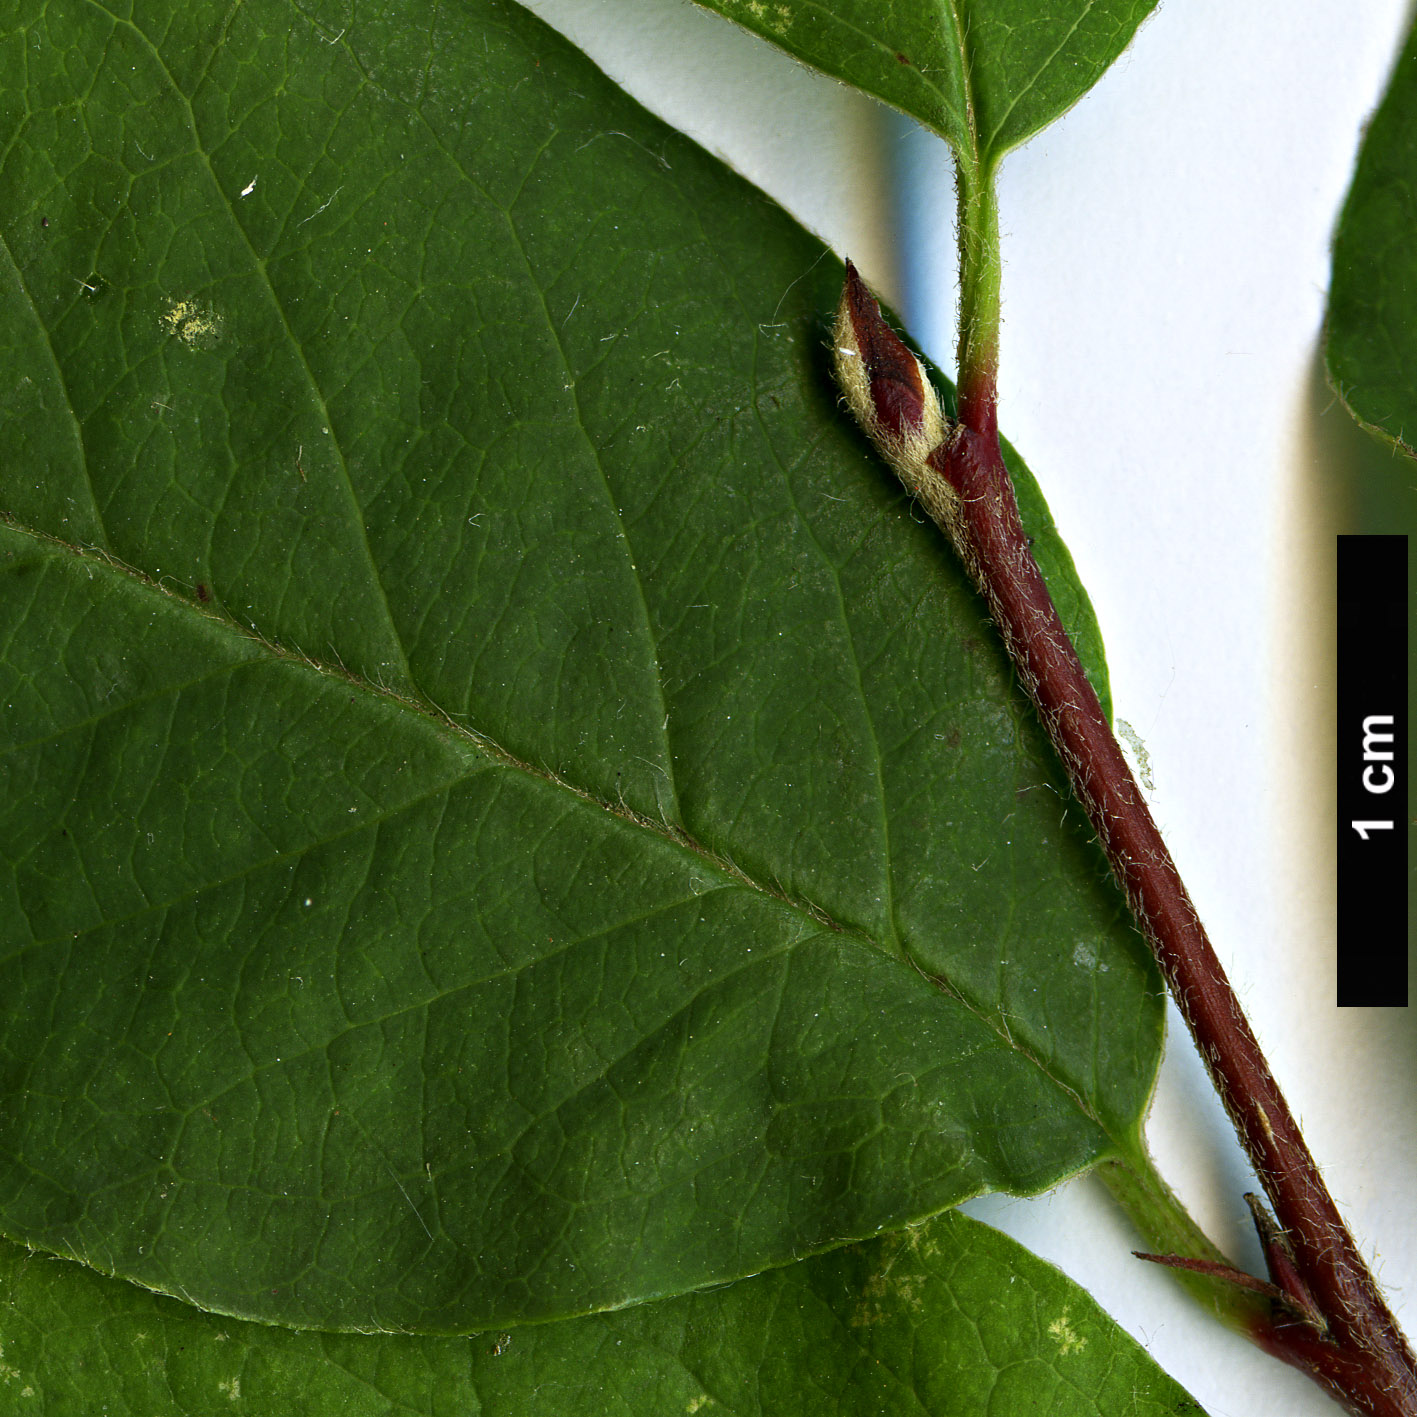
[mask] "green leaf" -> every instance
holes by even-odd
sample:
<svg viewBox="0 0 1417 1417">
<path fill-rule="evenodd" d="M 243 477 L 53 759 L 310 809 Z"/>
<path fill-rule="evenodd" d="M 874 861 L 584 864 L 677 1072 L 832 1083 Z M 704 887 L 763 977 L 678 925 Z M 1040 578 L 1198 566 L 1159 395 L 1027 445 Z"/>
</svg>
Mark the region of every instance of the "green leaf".
<svg viewBox="0 0 1417 1417">
<path fill-rule="evenodd" d="M 1382 103 L 1369 124 L 1335 239 L 1326 336 L 1326 357 L 1330 381 L 1356 418 L 1412 456 L 1417 440 L 1417 251 L 1412 235 L 1417 229 L 1417 34 L 1409 37 Z"/>
<path fill-rule="evenodd" d="M 698 0 L 812 65 L 898 108 L 945 138 L 968 167 L 986 167 L 1066 111 L 1092 87 L 1130 41 L 1138 26 L 1154 10 L 1156 0 L 1013 0 L 954 0 L 928 5 L 903 0 L 713 0 Z"/>
<path fill-rule="evenodd" d="M 920 1218 L 989 1188 L 1038 1191 L 1133 1136 L 1157 1064 L 1162 1012 L 1156 976 L 977 603 L 939 541 L 838 416 L 822 343 L 841 268 L 769 201 L 634 105 L 563 41 L 513 5 L 412 0 L 359 7 L 153 3 L 125 14 L 27 1 L 8 47 L 0 188 L 7 412 L 0 431 L 0 1021 L 0 1229 L 220 1312 L 309 1326 L 457 1331 L 597 1310 L 737 1277 Z M 1069 616 L 1095 649 L 1086 600 L 1027 477 L 1024 513 Z"/>
<path fill-rule="evenodd" d="M 1201 1414 L 1201 1409 L 1077 1285 L 1003 1235 L 958 1214 L 947 1214 L 918 1229 L 887 1236 L 719 1289 L 618 1312 L 465 1339 L 296 1332 L 218 1318 L 74 1266 L 32 1256 L 17 1246 L 0 1244 L 0 1394 L 52 1417 L 80 1417 L 101 1409 L 112 1417 L 182 1417 L 198 1411 L 277 1412 L 290 1417 L 367 1417 L 457 1412 L 468 1417 L 662 1417 L 662 1413 L 732 1414 L 736 1417 L 875 1417 L 886 1411 L 933 1417 L 977 1417 L 978 1413 L 1128 1414 L 1143 1417 Z"/>
</svg>

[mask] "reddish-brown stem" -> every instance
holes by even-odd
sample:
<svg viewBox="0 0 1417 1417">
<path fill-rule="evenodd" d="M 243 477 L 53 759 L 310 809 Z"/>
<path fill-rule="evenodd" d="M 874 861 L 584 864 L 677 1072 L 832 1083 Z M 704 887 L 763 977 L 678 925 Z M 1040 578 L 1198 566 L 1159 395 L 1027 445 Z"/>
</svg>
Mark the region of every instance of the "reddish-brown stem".
<svg viewBox="0 0 1417 1417">
<path fill-rule="evenodd" d="M 928 459 L 928 466 L 950 489 L 949 532 L 1003 636 L 1006 647 L 1052 741 L 1188 1025 L 1279 1222 L 1267 1248 L 1273 1282 L 1291 1298 L 1292 1308 L 1273 1305 L 1270 1316 L 1252 1335 L 1263 1348 L 1308 1371 L 1353 1412 L 1379 1417 L 1417 1417 L 1417 1363 L 1326 1189 L 1217 958 L 1065 630 L 1027 542 L 998 443 L 992 388 L 978 388 L 981 375 L 961 403 L 962 422 Z M 1322 1327 L 1296 1316 L 1296 1311 L 1321 1314 Z"/>
<path fill-rule="evenodd" d="M 1187 1023 L 1278 1220 L 1249 1196 L 1269 1271 L 1269 1284 L 1249 1279 L 1211 1257 L 1151 1256 L 1175 1267 L 1240 1285 L 1271 1300 L 1261 1308 L 1236 1306 L 1258 1345 L 1308 1372 L 1353 1412 L 1374 1417 L 1417 1417 L 1417 1363 L 1336 1208 L 1235 996 L 1059 617 L 1024 532 L 997 434 L 995 353 L 992 336 L 961 340 L 978 358 L 961 372 L 958 421 L 941 439 L 935 401 L 915 358 L 888 326 L 851 264 L 834 334 L 839 379 L 853 411 L 902 480 L 950 538 L 992 613 L 1020 679 L 1032 700 Z"/>
<path fill-rule="evenodd" d="M 895 471 L 949 536 L 999 627 L 1002 639 L 1149 943 L 1277 1218 L 1249 1196 L 1270 1276 L 1268 1284 L 1251 1280 L 1210 1257 L 1150 1257 L 1271 1298 L 1262 1308 L 1239 1309 L 1257 1345 L 1312 1375 L 1352 1412 L 1374 1417 L 1417 1417 L 1417 1363 L 1327 1190 L 1191 902 L 1034 561 L 999 445 L 993 336 L 960 341 L 976 358 L 959 377 L 959 421 L 940 439 L 938 412 L 917 361 L 886 322 L 853 266 L 849 264 L 835 331 L 837 374 L 854 413 Z"/>
</svg>

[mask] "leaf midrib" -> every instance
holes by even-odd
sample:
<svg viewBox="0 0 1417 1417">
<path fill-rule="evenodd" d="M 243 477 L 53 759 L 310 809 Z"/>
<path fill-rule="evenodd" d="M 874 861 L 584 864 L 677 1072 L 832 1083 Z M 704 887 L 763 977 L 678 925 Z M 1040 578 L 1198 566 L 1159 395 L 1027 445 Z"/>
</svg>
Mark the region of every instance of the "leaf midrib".
<svg viewBox="0 0 1417 1417">
<path fill-rule="evenodd" d="M 327 665 L 264 638 L 155 584 L 149 577 L 97 551 L 74 547 L 11 520 L 5 523 L 12 532 L 32 538 L 47 555 L 66 553 L 104 575 L 131 582 L 141 594 L 158 597 L 169 607 L 181 606 L 181 613 L 193 614 L 258 649 L 221 668 L 230 674 L 272 661 L 293 671 L 314 674 L 321 680 L 353 687 L 451 737 L 454 744 L 482 759 L 475 772 L 498 767 L 511 769 L 699 859 L 723 879 L 715 889 L 741 888 L 803 915 L 817 927 L 834 932 L 918 972 L 935 987 L 967 1008 L 1007 1047 L 1028 1061 L 1088 1119 L 1113 1140 L 1119 1140 L 1104 1118 L 1087 1102 L 1085 1091 L 1016 1038 L 990 1010 L 953 979 L 925 970 L 917 964 L 902 940 L 898 953 L 861 927 L 841 920 L 811 901 L 749 875 L 735 862 L 679 828 L 602 798 L 548 768 L 521 759 L 484 732 L 462 725 L 440 707 L 357 677 L 344 668 Z M 268 859 L 250 862 L 224 881 L 207 880 L 184 892 L 123 917 L 105 919 L 91 926 L 28 942 L 8 958 L 79 938 L 159 912 L 165 912 L 208 891 L 327 844 L 364 833 L 442 795 L 472 778 L 471 771 L 449 775 L 429 791 L 404 800 L 387 811 L 368 813 L 346 831 L 323 834 L 293 851 L 272 853 Z M 112 712 L 126 712 L 131 703 L 127 699 Z"/>
<path fill-rule="evenodd" d="M 968 161 L 977 171 L 981 159 L 977 121 L 977 112 L 970 52 L 965 36 L 965 25 L 960 9 L 960 0 L 942 0 L 942 8 L 947 12 L 959 57 L 960 71 L 965 98 L 963 126 L 970 144 L 970 152 L 957 154 L 962 164 Z"/>
</svg>

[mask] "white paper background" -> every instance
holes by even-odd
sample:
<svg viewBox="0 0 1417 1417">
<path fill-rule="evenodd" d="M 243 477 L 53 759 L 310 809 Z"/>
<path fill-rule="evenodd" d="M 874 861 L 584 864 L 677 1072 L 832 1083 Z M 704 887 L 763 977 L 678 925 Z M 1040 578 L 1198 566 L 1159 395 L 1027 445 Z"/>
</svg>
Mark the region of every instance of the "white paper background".
<svg viewBox="0 0 1417 1417">
<path fill-rule="evenodd" d="M 1073 111 L 1004 162 L 1000 191 L 1005 260 L 1000 423 L 1038 476 L 1101 618 L 1118 712 L 1142 734 L 1155 767 L 1154 809 L 1210 932 L 1331 1185 L 1409 1332 L 1417 1328 L 1417 1122 L 1413 1109 L 1417 1027 L 1408 1011 L 1340 1011 L 1333 1005 L 1332 554 L 1334 532 L 1358 529 L 1341 491 L 1353 436 L 1322 384 L 1318 352 L 1331 236 L 1365 119 L 1379 98 L 1408 16 L 1405 0 L 1336 5 L 1326 0 L 1171 0 L 1142 29 L 1129 52 Z M 943 367 L 952 368 L 953 202 L 945 150 L 881 108 L 681 0 L 533 0 L 532 6 L 648 106 L 731 162 L 864 271 Z M 969 1206 L 1075 1276 L 1217 1417 L 1330 1417 L 1339 1410 L 1311 1385 L 1202 1315 L 1168 1276 L 1129 1257 L 1136 1238 L 1098 1183 L 1085 1179 L 1032 1202 L 993 1197 Z M 1174 1012 L 1170 1045 L 1148 1132 L 1162 1170 L 1217 1241 L 1252 1268 L 1261 1264 L 1240 1195 L 1255 1185 Z"/>
</svg>

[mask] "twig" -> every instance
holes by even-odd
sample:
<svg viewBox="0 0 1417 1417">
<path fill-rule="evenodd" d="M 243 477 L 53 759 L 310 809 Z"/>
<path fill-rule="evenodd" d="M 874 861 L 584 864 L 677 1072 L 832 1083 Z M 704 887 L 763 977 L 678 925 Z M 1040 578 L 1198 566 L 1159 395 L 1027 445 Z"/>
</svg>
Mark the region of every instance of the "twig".
<svg viewBox="0 0 1417 1417">
<path fill-rule="evenodd" d="M 1027 542 L 998 440 L 993 330 L 961 335 L 961 353 L 974 362 L 960 371 L 960 422 L 946 425 L 921 364 L 890 329 L 850 264 L 835 333 L 838 373 L 854 413 L 910 491 L 949 537 L 995 620 L 1020 680 L 1032 700 L 1199 1049 L 1278 1220 L 1254 1203 L 1273 1299 L 1259 1311 L 1250 1306 L 1245 1327 L 1260 1346 L 1309 1373 L 1353 1412 L 1374 1417 L 1417 1417 L 1417 1363 L 1329 1194 L 1218 960 L 1066 632 Z M 1226 1267 L 1167 1255 L 1162 1260 L 1224 1278 Z"/>
</svg>

